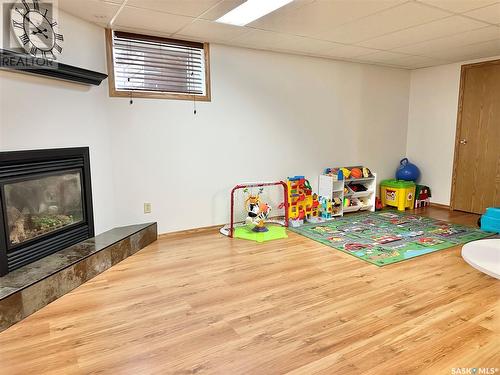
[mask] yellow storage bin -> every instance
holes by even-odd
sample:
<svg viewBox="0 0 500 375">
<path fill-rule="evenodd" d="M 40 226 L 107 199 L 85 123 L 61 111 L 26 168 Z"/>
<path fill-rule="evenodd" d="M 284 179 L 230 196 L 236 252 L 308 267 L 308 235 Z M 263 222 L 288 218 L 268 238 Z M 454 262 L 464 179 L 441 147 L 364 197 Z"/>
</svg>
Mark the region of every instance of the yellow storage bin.
<svg viewBox="0 0 500 375">
<path fill-rule="evenodd" d="M 380 185 L 381 189 L 381 199 L 383 207 L 390 206 L 397 207 L 398 210 L 403 211 L 407 208 L 414 208 L 415 192 L 416 186 L 414 182 L 400 180 L 390 179 L 381 181 Z"/>
</svg>

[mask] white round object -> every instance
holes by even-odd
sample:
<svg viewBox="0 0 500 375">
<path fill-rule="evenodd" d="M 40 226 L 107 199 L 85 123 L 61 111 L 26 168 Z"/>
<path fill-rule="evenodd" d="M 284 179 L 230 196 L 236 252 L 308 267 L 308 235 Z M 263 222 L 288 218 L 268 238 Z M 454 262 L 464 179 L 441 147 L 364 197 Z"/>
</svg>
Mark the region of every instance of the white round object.
<svg viewBox="0 0 500 375">
<path fill-rule="evenodd" d="M 58 33 L 58 23 L 53 18 L 52 5 L 46 2 L 18 0 L 13 5 L 10 13 L 12 30 L 20 45 L 26 52 L 32 56 L 55 60 L 57 54 L 62 53 L 62 43 L 64 40 L 63 34 Z"/>
<path fill-rule="evenodd" d="M 485 240 L 479 240 L 467 243 L 462 248 L 462 256 L 465 261 L 473 267 L 486 274 L 495 278 L 500 279 L 500 239 L 487 239 Z"/>
</svg>

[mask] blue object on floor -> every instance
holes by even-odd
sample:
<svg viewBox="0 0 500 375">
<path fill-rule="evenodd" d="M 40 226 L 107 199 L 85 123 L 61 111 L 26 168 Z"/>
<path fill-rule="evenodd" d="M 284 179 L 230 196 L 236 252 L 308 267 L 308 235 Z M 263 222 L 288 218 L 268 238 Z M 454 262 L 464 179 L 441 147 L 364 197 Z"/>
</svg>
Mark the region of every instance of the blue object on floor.
<svg viewBox="0 0 500 375">
<path fill-rule="evenodd" d="M 485 214 L 481 218 L 481 230 L 489 232 L 495 232 L 500 234 L 500 207 L 491 207 L 487 208 Z"/>
</svg>

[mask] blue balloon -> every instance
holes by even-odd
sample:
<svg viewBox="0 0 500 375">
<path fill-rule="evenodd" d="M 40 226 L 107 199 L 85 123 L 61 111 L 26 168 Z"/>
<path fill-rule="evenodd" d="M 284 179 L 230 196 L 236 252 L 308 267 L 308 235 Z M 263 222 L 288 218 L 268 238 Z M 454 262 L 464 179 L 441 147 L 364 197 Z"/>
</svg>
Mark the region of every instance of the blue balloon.
<svg viewBox="0 0 500 375">
<path fill-rule="evenodd" d="M 407 158 L 405 158 L 400 161 L 400 165 L 397 170 L 395 175 L 396 179 L 401 180 L 411 181 L 415 181 L 418 179 L 420 175 L 420 171 L 418 167 L 414 164 L 410 163 Z"/>
</svg>

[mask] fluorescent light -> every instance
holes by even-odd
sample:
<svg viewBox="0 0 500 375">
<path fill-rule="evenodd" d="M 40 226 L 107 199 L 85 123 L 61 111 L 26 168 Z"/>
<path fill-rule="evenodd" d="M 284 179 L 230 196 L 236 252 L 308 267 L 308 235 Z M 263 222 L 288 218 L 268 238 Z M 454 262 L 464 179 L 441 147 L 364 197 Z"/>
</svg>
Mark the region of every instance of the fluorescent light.
<svg viewBox="0 0 500 375">
<path fill-rule="evenodd" d="M 247 1 L 235 8 L 216 20 L 216 22 L 230 24 L 239 26 L 243 26 L 289 3 L 294 0 L 247 0 Z"/>
</svg>

